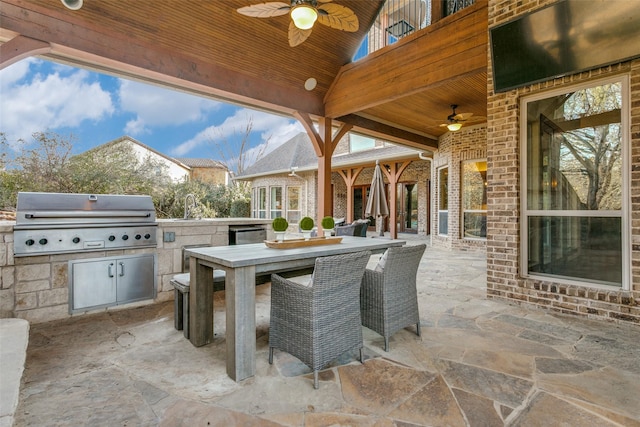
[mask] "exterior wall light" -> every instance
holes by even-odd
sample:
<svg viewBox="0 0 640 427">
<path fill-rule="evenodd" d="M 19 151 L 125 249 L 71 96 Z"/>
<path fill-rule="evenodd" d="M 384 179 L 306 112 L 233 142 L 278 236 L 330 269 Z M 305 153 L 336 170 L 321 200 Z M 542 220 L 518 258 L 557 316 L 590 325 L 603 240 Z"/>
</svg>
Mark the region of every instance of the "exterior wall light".
<svg viewBox="0 0 640 427">
<path fill-rule="evenodd" d="M 290 14 L 295 26 L 302 30 L 307 30 L 312 28 L 318 16 L 317 12 L 314 7 L 307 4 L 301 4 L 292 8 Z"/>
</svg>

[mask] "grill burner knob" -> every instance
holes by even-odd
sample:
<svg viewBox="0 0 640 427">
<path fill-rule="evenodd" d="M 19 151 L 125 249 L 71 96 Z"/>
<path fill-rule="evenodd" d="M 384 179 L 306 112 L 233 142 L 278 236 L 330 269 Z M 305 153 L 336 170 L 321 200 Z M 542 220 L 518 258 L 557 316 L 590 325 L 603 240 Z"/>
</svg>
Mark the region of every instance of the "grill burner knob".
<svg viewBox="0 0 640 427">
<path fill-rule="evenodd" d="M 125 234 L 125 235 L 122 236 L 122 239 L 126 241 L 127 240 L 129 239 L 129 236 Z"/>
<path fill-rule="evenodd" d="M 39 240 L 39 244 L 42 245 L 46 245 L 48 242 L 49 241 L 45 238 L 43 238 Z"/>
<path fill-rule="evenodd" d="M 135 237 L 136 240 L 139 240 L 143 237 L 139 234 L 136 234 Z"/>
<path fill-rule="evenodd" d="M 113 241 L 117 238 L 113 235 L 110 235 L 108 238 L 109 241 Z"/>
<path fill-rule="evenodd" d="M 29 239 L 24 243 L 28 246 L 32 246 L 35 242 L 33 239 Z"/>
<path fill-rule="evenodd" d="M 79 237 L 75 237 L 71 240 L 74 241 L 72 242 L 76 244 L 80 242 L 80 238 Z"/>
<path fill-rule="evenodd" d="M 145 234 L 144 238 L 148 240 L 148 238 L 149 240 L 151 236 L 148 232 L 147 234 Z"/>
</svg>

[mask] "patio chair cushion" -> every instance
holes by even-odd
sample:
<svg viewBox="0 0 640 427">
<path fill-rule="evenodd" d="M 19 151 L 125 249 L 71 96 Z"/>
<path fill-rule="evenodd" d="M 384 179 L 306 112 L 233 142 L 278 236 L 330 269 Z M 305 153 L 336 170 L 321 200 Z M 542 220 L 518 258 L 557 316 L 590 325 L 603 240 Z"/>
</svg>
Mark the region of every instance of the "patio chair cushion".
<svg viewBox="0 0 640 427">
<path fill-rule="evenodd" d="M 374 269 L 375 271 L 382 272 L 384 271 L 384 267 L 385 267 L 388 256 L 388 250 L 386 250 L 380 258 L 377 264 Z"/>
</svg>

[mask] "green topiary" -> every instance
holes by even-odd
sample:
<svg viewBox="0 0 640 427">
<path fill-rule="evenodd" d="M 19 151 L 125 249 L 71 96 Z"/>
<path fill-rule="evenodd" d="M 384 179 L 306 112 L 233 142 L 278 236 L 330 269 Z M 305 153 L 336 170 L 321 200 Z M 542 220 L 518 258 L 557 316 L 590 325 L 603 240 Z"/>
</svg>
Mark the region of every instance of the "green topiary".
<svg viewBox="0 0 640 427">
<path fill-rule="evenodd" d="M 322 228 L 326 230 L 330 230 L 334 228 L 335 224 L 335 222 L 332 216 L 325 216 L 321 221 Z"/>
<path fill-rule="evenodd" d="M 301 230 L 309 231 L 313 229 L 314 223 L 313 219 L 309 217 L 303 217 L 300 221 L 299 225 Z"/>
<path fill-rule="evenodd" d="M 283 217 L 278 217 L 273 219 L 272 223 L 272 227 L 275 232 L 283 232 L 287 230 L 288 226 L 288 221 Z"/>
</svg>

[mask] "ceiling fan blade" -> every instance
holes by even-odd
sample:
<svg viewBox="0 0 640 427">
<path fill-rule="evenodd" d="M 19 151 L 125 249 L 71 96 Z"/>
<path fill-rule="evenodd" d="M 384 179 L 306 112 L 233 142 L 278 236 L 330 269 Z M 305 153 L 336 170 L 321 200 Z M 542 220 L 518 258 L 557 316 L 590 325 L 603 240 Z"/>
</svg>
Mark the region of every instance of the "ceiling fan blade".
<svg viewBox="0 0 640 427">
<path fill-rule="evenodd" d="M 473 116 L 473 113 L 459 113 L 452 117 L 456 120 L 466 120 Z"/>
<path fill-rule="evenodd" d="M 318 6 L 318 22 L 329 27 L 349 32 L 354 32 L 358 30 L 359 26 L 359 21 L 357 15 L 350 9 L 344 6 L 332 3 L 326 3 Z"/>
<path fill-rule="evenodd" d="M 298 29 L 295 25 L 292 20 L 289 25 L 289 30 L 288 34 L 289 44 L 292 47 L 298 46 L 306 40 L 310 35 L 313 29 L 304 30 Z"/>
<path fill-rule="evenodd" d="M 266 18 L 288 14 L 291 8 L 290 4 L 282 2 L 269 2 L 267 3 L 263 3 L 242 7 L 236 10 L 237 12 L 246 16 L 262 18 Z"/>
</svg>

